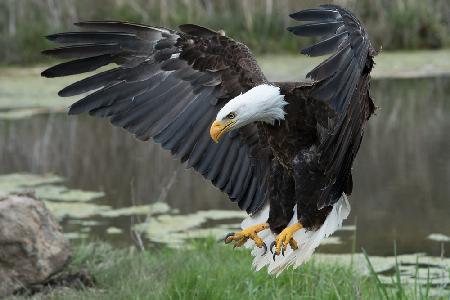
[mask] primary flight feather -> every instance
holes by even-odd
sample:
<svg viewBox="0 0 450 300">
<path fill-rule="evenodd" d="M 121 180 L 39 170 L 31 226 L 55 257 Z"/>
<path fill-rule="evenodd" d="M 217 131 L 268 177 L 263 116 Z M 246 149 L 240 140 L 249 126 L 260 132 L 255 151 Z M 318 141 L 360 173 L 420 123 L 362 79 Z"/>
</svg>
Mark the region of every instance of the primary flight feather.
<svg viewBox="0 0 450 300">
<path fill-rule="evenodd" d="M 69 114 L 89 113 L 90 115 L 109 118 L 112 124 L 124 128 L 143 141 L 152 139 L 209 180 L 250 216 L 242 223 L 243 231 L 227 235 L 225 242 L 253 248 L 254 266 L 258 269 L 267 266 L 270 273 L 279 273 L 288 265 L 298 266 L 309 258 L 321 241 L 340 227 L 351 210 L 346 197 L 352 190 L 351 166 L 361 143 L 365 126 L 375 107 L 369 95 L 370 73 L 376 53 L 363 26 L 350 11 L 335 5 L 324 5 L 318 8 L 305 10 L 292 14 L 291 18 L 304 23 L 288 28 L 295 36 L 320 36 L 320 41 L 300 52 L 310 56 L 331 55 L 308 74 L 310 82 L 270 82 L 263 74 L 250 50 L 243 44 L 225 36 L 223 31 L 215 31 L 192 24 L 181 25 L 178 31 L 163 28 L 116 21 L 94 21 L 75 23 L 82 31 L 54 34 L 46 37 L 62 47 L 43 51 L 48 55 L 71 60 L 45 70 L 41 76 L 58 77 L 94 71 L 111 63 L 117 66 L 74 83 L 58 92 L 61 97 L 88 94 L 70 107 Z"/>
</svg>

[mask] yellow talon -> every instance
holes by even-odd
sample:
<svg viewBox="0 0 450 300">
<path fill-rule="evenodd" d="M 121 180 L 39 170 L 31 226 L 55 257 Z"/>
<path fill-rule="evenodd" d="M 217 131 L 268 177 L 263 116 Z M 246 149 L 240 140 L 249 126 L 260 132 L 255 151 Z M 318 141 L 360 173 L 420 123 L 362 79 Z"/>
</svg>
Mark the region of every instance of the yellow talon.
<svg viewBox="0 0 450 300">
<path fill-rule="evenodd" d="M 285 228 L 277 237 L 274 243 L 276 247 L 275 249 L 274 258 L 281 253 L 285 254 L 284 253 L 284 251 L 286 251 L 288 245 L 290 245 L 293 250 L 299 249 L 298 248 L 297 242 L 293 239 L 293 235 L 299 230 L 303 228 L 302 224 L 298 223 L 292 225 Z"/>
<path fill-rule="evenodd" d="M 253 226 L 249 227 L 241 231 L 236 233 L 232 233 L 228 234 L 225 238 L 225 243 L 227 244 L 233 242 L 231 241 L 235 241 L 234 247 L 239 247 L 243 245 L 248 239 L 252 239 L 255 243 L 257 247 L 262 248 L 264 248 L 264 252 L 263 256 L 265 253 L 267 248 L 264 242 L 257 234 L 257 233 L 261 231 L 269 228 L 269 224 L 267 223 L 262 223 L 264 224 L 260 224 Z"/>
</svg>

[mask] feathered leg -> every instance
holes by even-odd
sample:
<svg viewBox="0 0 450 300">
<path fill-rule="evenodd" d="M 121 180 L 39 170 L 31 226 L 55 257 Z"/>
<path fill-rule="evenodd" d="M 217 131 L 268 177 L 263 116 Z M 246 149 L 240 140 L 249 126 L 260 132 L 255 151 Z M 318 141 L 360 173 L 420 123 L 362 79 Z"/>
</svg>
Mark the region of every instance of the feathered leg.
<svg viewBox="0 0 450 300">
<path fill-rule="evenodd" d="M 267 246 L 264 242 L 258 235 L 258 233 L 266 229 L 270 228 L 271 231 L 277 234 L 283 231 L 292 218 L 294 213 L 295 199 L 295 190 L 294 181 L 285 168 L 274 159 L 272 166 L 272 170 L 268 186 L 270 186 L 270 190 L 268 190 L 270 208 L 268 220 L 260 220 L 267 223 L 257 224 L 254 223 L 250 226 L 246 227 L 240 232 L 228 234 L 225 239 L 225 243 L 235 242 L 234 247 L 241 247 L 246 241 L 250 239 L 254 241 L 257 247 L 265 249 L 264 250 L 262 255 L 266 254 Z"/>
<path fill-rule="evenodd" d="M 294 207 L 296 203 L 295 198 L 295 189 L 294 180 L 283 166 L 278 161 L 273 161 L 272 170 L 270 178 L 269 190 L 270 208 L 268 222 L 272 231 L 276 234 L 278 234 L 284 230 L 291 220 L 294 214 Z"/>
<path fill-rule="evenodd" d="M 270 249 L 273 254 L 273 258 L 278 255 L 284 254 L 289 244 L 294 251 L 298 248 L 297 242 L 293 239 L 295 233 L 299 230 L 303 228 L 307 230 L 314 230 L 318 228 L 322 225 L 331 209 L 328 207 L 322 210 L 317 209 L 317 203 L 326 179 L 318 166 L 318 159 L 313 150 L 303 150 L 294 160 L 294 179 L 295 195 L 293 198 L 297 207 L 297 216 L 298 222 L 286 228 L 279 234 L 274 242 L 270 245 Z M 271 250 L 275 246 L 275 251 Z"/>
</svg>

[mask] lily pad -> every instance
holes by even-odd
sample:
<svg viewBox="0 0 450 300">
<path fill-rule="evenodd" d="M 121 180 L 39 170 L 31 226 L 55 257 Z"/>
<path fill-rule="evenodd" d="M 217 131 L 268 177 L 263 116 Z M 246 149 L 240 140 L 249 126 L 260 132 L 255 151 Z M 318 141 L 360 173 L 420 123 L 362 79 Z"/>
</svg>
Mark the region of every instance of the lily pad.
<svg viewBox="0 0 450 300">
<path fill-rule="evenodd" d="M 356 230 L 356 226 L 354 225 L 346 225 L 342 226 L 339 230 L 340 231 L 354 231 Z"/>
<path fill-rule="evenodd" d="M 86 233 L 74 232 L 70 232 L 68 233 L 64 233 L 64 236 L 69 239 L 84 239 L 88 237 L 88 234 Z"/>
<path fill-rule="evenodd" d="M 73 219 L 68 222 L 71 224 L 72 224 L 84 226 L 95 226 L 100 225 L 103 223 L 96 220 L 91 220 L 77 219 Z"/>
<path fill-rule="evenodd" d="M 135 215 L 150 215 L 167 213 L 172 212 L 176 212 L 171 209 L 167 203 L 161 202 L 155 202 L 157 203 L 146 205 L 134 206 L 115 209 L 107 211 L 102 212 L 99 214 L 103 217 L 115 217 Z"/>
<path fill-rule="evenodd" d="M 239 223 L 229 223 L 225 224 L 220 224 L 216 226 L 216 228 L 223 229 L 238 229 L 238 231 L 241 227 L 241 224 Z"/>
<path fill-rule="evenodd" d="M 119 228 L 115 227 L 109 227 L 108 229 L 107 227 L 106 233 L 109 234 L 119 234 L 123 233 L 123 230 Z"/>
<path fill-rule="evenodd" d="M 342 240 L 338 237 L 334 236 L 330 236 L 330 237 L 324 239 L 321 243 L 321 245 L 337 245 L 342 244 Z"/>
<path fill-rule="evenodd" d="M 43 199 L 47 207 L 60 219 L 67 217 L 76 218 L 87 218 L 111 209 L 110 206 L 92 204 L 84 203 L 103 196 L 103 192 L 97 192 L 77 190 L 71 190 L 64 186 L 59 185 L 64 181 L 62 177 L 50 174 L 43 175 L 20 173 L 0 176 L 0 191 L 4 194 L 18 193 L 33 190 L 39 199 Z"/>
<path fill-rule="evenodd" d="M 111 206 L 92 204 L 94 203 L 76 202 L 64 202 L 44 201 L 48 209 L 58 218 L 62 219 L 67 217 L 79 219 L 92 217 L 106 211 L 111 210 Z"/>
<path fill-rule="evenodd" d="M 385 257 L 373 256 L 369 258 L 371 265 L 382 283 L 389 285 L 396 281 L 396 262 L 400 272 L 400 280 L 405 284 L 414 284 L 425 285 L 429 283 L 434 286 L 433 293 L 439 296 L 444 289 L 450 286 L 450 258 L 431 257 L 420 254 L 413 254 L 411 255 L 400 255 L 396 257 Z M 355 270 L 365 275 L 370 276 L 371 272 L 366 260 L 363 254 L 319 254 L 315 254 L 315 260 L 326 263 L 346 265 L 352 265 Z"/>
<path fill-rule="evenodd" d="M 157 239 L 152 240 L 153 242 L 166 243 L 169 247 L 174 248 L 179 248 L 186 247 L 186 241 L 189 239 L 213 237 L 216 239 L 222 239 L 230 232 L 235 231 L 239 228 L 195 228 L 185 232 L 174 232 L 170 234 L 170 236 L 165 237 L 161 236 Z"/>
<path fill-rule="evenodd" d="M 224 223 L 213 226 L 204 227 L 208 220 L 223 221 L 229 219 L 241 219 L 247 215 L 241 211 L 221 210 L 211 210 L 207 211 L 198 211 L 197 213 L 184 215 L 162 215 L 151 218 L 145 223 L 136 225 L 135 228 L 138 232 L 144 232 L 149 240 L 153 242 L 168 244 L 171 247 L 179 247 L 185 244 L 188 239 L 197 238 L 202 238 L 210 236 L 217 238 L 223 238 L 227 233 L 236 231 L 240 229 L 240 224 L 236 223 Z M 341 240 L 337 237 L 330 237 L 323 242 L 323 244 L 340 244 Z"/>
<path fill-rule="evenodd" d="M 450 237 L 446 235 L 438 233 L 433 233 L 427 236 L 429 237 L 426 237 L 430 240 L 438 242 L 450 242 Z"/>
<path fill-rule="evenodd" d="M 245 212 L 236 210 L 209 210 L 205 211 L 199 211 L 195 214 L 203 218 L 213 220 L 234 219 L 232 218 L 238 219 L 236 218 L 242 219 L 248 216 Z"/>
<path fill-rule="evenodd" d="M 51 174 L 39 175 L 23 173 L 16 173 L 14 174 L 0 175 L 0 191 L 6 194 L 12 193 L 16 193 L 26 191 L 44 184 L 54 184 L 62 182 L 64 178 Z"/>
<path fill-rule="evenodd" d="M 207 237 L 212 235 L 218 238 L 224 237 L 229 231 L 236 231 L 239 227 L 239 224 L 233 223 L 228 226 L 225 224 L 221 224 L 214 227 L 202 228 L 202 226 L 209 220 L 221 220 L 241 218 L 246 214 L 240 211 L 218 210 L 210 210 L 208 211 L 199 211 L 193 214 L 179 215 L 162 215 L 151 218 L 145 223 L 135 225 L 135 230 L 145 233 L 146 237 L 152 242 L 165 243 L 172 247 L 178 247 L 184 244 L 186 240 L 193 238 Z"/>
<path fill-rule="evenodd" d="M 91 228 L 89 227 L 82 227 L 79 231 L 83 233 L 87 233 L 91 232 Z"/>
<path fill-rule="evenodd" d="M 82 202 L 89 201 L 104 196 L 104 192 L 96 192 L 73 189 L 68 189 L 67 187 L 59 185 L 65 180 L 59 176 L 51 174 L 46 174 L 42 175 L 23 173 L 15 173 L 17 174 L 0 175 L 0 190 L 3 194 L 18 193 L 26 191 L 34 191 L 37 197 L 41 199 L 60 201 L 65 201 Z"/>
<path fill-rule="evenodd" d="M 58 201 L 85 202 L 93 200 L 104 196 L 103 192 L 86 191 L 74 189 L 69 189 L 63 186 L 45 185 L 36 188 L 35 191 L 37 197 L 43 199 Z"/>
</svg>

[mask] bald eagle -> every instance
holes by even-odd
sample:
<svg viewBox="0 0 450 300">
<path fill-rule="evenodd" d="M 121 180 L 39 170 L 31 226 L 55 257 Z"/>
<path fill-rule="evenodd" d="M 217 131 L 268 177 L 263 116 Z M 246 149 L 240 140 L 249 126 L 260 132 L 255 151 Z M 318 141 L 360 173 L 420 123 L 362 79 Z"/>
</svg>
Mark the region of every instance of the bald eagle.
<svg viewBox="0 0 450 300">
<path fill-rule="evenodd" d="M 165 28 L 117 21 L 91 21 L 75 23 L 82 30 L 49 35 L 48 39 L 62 46 L 42 52 L 48 55 L 71 60 L 51 67 L 41 74 L 45 77 L 60 77 L 93 71 L 110 64 L 116 65 L 65 87 L 58 94 L 63 97 L 85 94 L 83 98 L 70 107 L 69 114 L 88 113 L 95 116 L 108 118 L 113 125 L 122 127 L 143 141 L 152 139 L 178 159 L 204 176 L 249 214 L 242 224 L 242 231 L 228 234 L 224 242 L 253 249 L 254 265 L 257 269 L 267 266 L 270 273 L 279 273 L 288 265 L 298 266 L 309 258 L 322 240 L 340 227 L 350 210 L 346 196 L 352 192 L 352 164 L 361 143 L 365 126 L 375 107 L 369 94 L 371 70 L 376 53 L 361 22 L 348 10 L 335 5 L 323 5 L 318 8 L 303 10 L 290 15 L 294 20 L 303 22 L 287 29 L 297 36 L 318 37 L 316 43 L 300 51 L 308 56 L 330 56 L 306 75 L 312 80 L 302 82 L 271 82 L 265 77 L 248 47 L 226 36 L 223 31 L 216 31 L 192 24 L 180 25 L 178 31 Z"/>
</svg>

